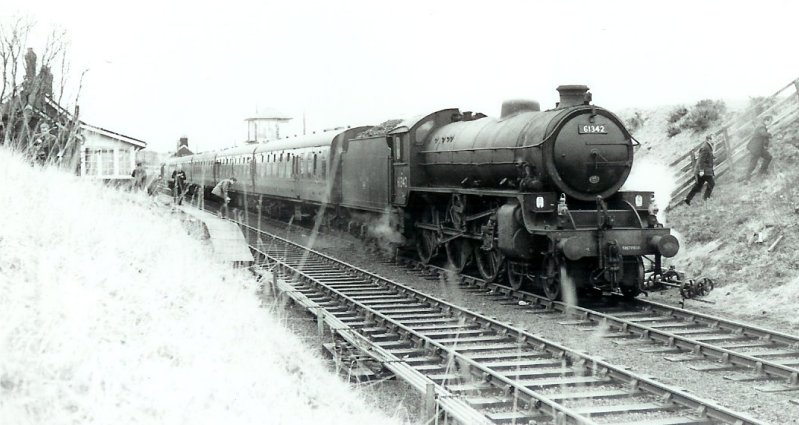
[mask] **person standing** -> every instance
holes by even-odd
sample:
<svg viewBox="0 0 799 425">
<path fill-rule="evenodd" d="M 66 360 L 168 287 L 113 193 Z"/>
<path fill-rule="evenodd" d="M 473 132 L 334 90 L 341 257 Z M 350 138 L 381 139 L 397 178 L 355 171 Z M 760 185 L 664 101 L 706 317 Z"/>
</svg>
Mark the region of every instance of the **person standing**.
<svg viewBox="0 0 799 425">
<path fill-rule="evenodd" d="M 710 196 L 715 185 L 714 174 L 714 158 L 712 142 L 712 135 L 708 135 L 700 147 L 698 153 L 698 157 L 694 169 L 695 183 L 684 200 L 685 204 L 690 205 L 692 199 L 701 189 L 703 185 L 707 184 L 706 188 L 703 195 L 703 199 L 707 200 Z"/>
<path fill-rule="evenodd" d="M 44 165 L 48 159 L 49 155 L 55 144 L 55 137 L 50 132 L 50 127 L 46 122 L 42 122 L 39 126 L 39 133 L 36 134 L 32 147 L 34 162 L 40 165 Z"/>
<path fill-rule="evenodd" d="M 133 189 L 140 190 L 145 188 L 146 176 L 146 171 L 142 163 L 144 162 L 138 161 L 135 168 L 132 173 L 133 181 Z"/>
<path fill-rule="evenodd" d="M 220 180 L 217 184 L 212 190 L 211 193 L 218 198 L 222 204 L 218 213 L 219 217 L 225 218 L 229 215 L 228 206 L 230 202 L 230 195 L 229 191 L 232 184 L 233 184 L 238 180 L 234 177 L 231 178 Z"/>
<path fill-rule="evenodd" d="M 186 189 L 186 175 L 182 168 L 182 164 L 178 164 L 176 168 L 173 172 L 171 177 L 174 183 L 173 188 L 173 196 L 175 203 L 181 206 Z"/>
<path fill-rule="evenodd" d="M 748 168 L 741 181 L 748 182 L 749 178 L 756 167 L 759 160 L 763 159 L 759 173 L 760 175 L 767 174 L 770 162 L 772 161 L 772 157 L 768 151 L 771 137 L 768 127 L 772 120 L 772 116 L 766 116 L 755 130 L 752 138 L 747 145 L 747 149 L 750 153 L 750 159 Z"/>
</svg>

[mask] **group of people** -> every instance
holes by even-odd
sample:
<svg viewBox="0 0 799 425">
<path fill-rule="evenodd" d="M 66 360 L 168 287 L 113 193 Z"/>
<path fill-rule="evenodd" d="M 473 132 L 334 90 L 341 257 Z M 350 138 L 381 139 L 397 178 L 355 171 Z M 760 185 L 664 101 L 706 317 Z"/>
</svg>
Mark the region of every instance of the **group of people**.
<svg viewBox="0 0 799 425">
<path fill-rule="evenodd" d="M 221 217 L 227 217 L 229 214 L 229 206 L 231 199 L 229 191 L 232 185 L 238 181 L 235 177 L 230 177 L 219 181 L 212 190 L 211 193 L 221 205 L 218 214 Z M 172 193 L 174 201 L 177 205 L 181 205 L 188 191 L 187 178 L 185 171 L 182 169 L 182 165 L 178 164 L 173 172 L 171 176 L 173 183 Z"/>
<path fill-rule="evenodd" d="M 767 174 L 772 157 L 768 150 L 770 142 L 772 136 L 768 129 L 772 121 L 772 116 L 765 116 L 756 127 L 752 137 L 747 144 L 747 149 L 749 153 L 749 164 L 745 173 L 738 181 L 747 184 L 762 158 L 759 175 Z M 715 180 L 713 143 L 713 135 L 708 135 L 698 150 L 698 155 L 694 167 L 695 183 L 683 201 L 686 205 L 690 205 L 694 196 L 701 191 L 702 187 L 706 186 L 703 197 L 706 201 L 710 197 L 715 186 Z"/>
</svg>

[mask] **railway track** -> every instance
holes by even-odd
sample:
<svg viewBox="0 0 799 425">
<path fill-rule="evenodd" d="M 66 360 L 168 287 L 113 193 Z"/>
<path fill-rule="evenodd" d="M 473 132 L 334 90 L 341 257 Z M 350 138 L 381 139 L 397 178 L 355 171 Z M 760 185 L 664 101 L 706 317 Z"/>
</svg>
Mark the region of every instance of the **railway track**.
<svg viewBox="0 0 799 425">
<path fill-rule="evenodd" d="M 710 423 L 755 424 L 759 422 L 704 399 L 536 336 L 526 331 L 459 307 L 278 237 L 262 235 L 252 248 L 261 262 L 254 270 L 268 279 L 279 293 L 289 297 L 315 314 L 320 322 L 419 390 L 427 393 L 448 416 L 462 423 L 598 423 L 691 424 Z"/>
<path fill-rule="evenodd" d="M 641 299 L 625 303 L 620 307 L 602 307 L 595 310 L 551 301 L 539 295 L 524 291 L 516 291 L 509 287 L 494 283 L 488 284 L 478 279 L 466 277 L 462 282 L 469 287 L 485 288 L 500 297 L 524 301 L 533 308 L 563 312 L 577 319 L 560 323 L 585 327 L 586 331 L 602 331 L 604 337 L 620 339 L 619 344 L 645 344 L 638 351 L 664 354 L 669 361 L 700 363 L 688 367 L 698 371 L 738 372 L 725 378 L 730 380 L 766 383 L 757 387 L 760 391 L 799 391 L 799 337 L 758 327 L 748 324 Z"/>
<path fill-rule="evenodd" d="M 567 313 L 579 318 L 562 323 L 583 327 L 587 332 L 603 329 L 605 337 L 617 339 L 620 345 L 641 344 L 650 346 L 639 347 L 638 351 L 655 354 L 663 354 L 666 360 L 689 363 L 689 368 L 699 371 L 733 372 L 725 378 L 735 381 L 750 381 L 756 383 L 759 390 L 770 392 L 799 390 L 799 337 L 731 320 L 700 313 L 642 299 L 624 304 L 622 309 L 605 307 L 595 310 L 553 302 L 539 295 L 525 291 L 516 291 L 506 286 L 495 283 L 487 284 L 479 278 L 464 276 L 461 281 L 467 286 L 489 289 L 498 296 L 529 302 L 531 308 L 548 309 Z M 436 273 L 449 273 L 444 269 L 428 265 L 423 266 L 410 259 L 402 259 L 415 268 L 429 270 L 428 278 L 437 279 Z M 271 225 L 288 230 L 310 231 L 307 227 L 299 226 L 273 219 L 260 217 Z M 347 246 L 353 242 L 327 232 Z"/>
</svg>

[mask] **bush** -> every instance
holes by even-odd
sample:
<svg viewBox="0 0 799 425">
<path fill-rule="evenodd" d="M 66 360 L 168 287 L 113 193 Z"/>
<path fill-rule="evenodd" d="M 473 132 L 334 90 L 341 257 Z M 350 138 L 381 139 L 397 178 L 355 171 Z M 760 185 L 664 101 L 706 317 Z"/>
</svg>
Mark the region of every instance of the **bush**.
<svg viewBox="0 0 799 425">
<path fill-rule="evenodd" d="M 680 125 L 680 129 L 689 129 L 696 133 L 707 130 L 713 123 L 721 119 L 726 111 L 726 105 L 722 100 L 714 101 L 709 99 L 705 99 L 698 102 L 683 119 Z"/>
<path fill-rule="evenodd" d="M 689 111 L 686 107 L 681 106 L 676 108 L 669 114 L 668 121 L 669 124 L 673 124 L 676 123 L 686 115 L 687 115 Z"/>
<path fill-rule="evenodd" d="M 643 116 L 640 111 L 636 111 L 634 115 L 625 121 L 625 125 L 630 132 L 633 133 L 642 127 L 646 120 Z"/>
<path fill-rule="evenodd" d="M 671 125 L 667 127 L 667 134 L 669 138 L 676 136 L 676 135 L 681 133 L 682 130 L 678 127 L 673 125 Z"/>
</svg>

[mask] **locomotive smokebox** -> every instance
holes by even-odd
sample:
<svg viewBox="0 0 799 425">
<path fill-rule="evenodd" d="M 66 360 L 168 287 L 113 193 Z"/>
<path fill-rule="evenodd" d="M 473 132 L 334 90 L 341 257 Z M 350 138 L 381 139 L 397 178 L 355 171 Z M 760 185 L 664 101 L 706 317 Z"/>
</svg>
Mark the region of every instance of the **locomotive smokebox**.
<svg viewBox="0 0 799 425">
<path fill-rule="evenodd" d="M 502 119 L 520 112 L 535 111 L 540 111 L 540 106 L 539 102 L 533 100 L 517 99 L 512 100 L 507 100 L 503 102 L 501 110 L 501 119 Z"/>
<path fill-rule="evenodd" d="M 560 96 L 560 100 L 558 106 L 560 108 L 581 105 L 588 104 L 591 99 L 591 94 L 588 93 L 589 87 L 585 85 L 561 85 L 556 88 Z"/>
</svg>

